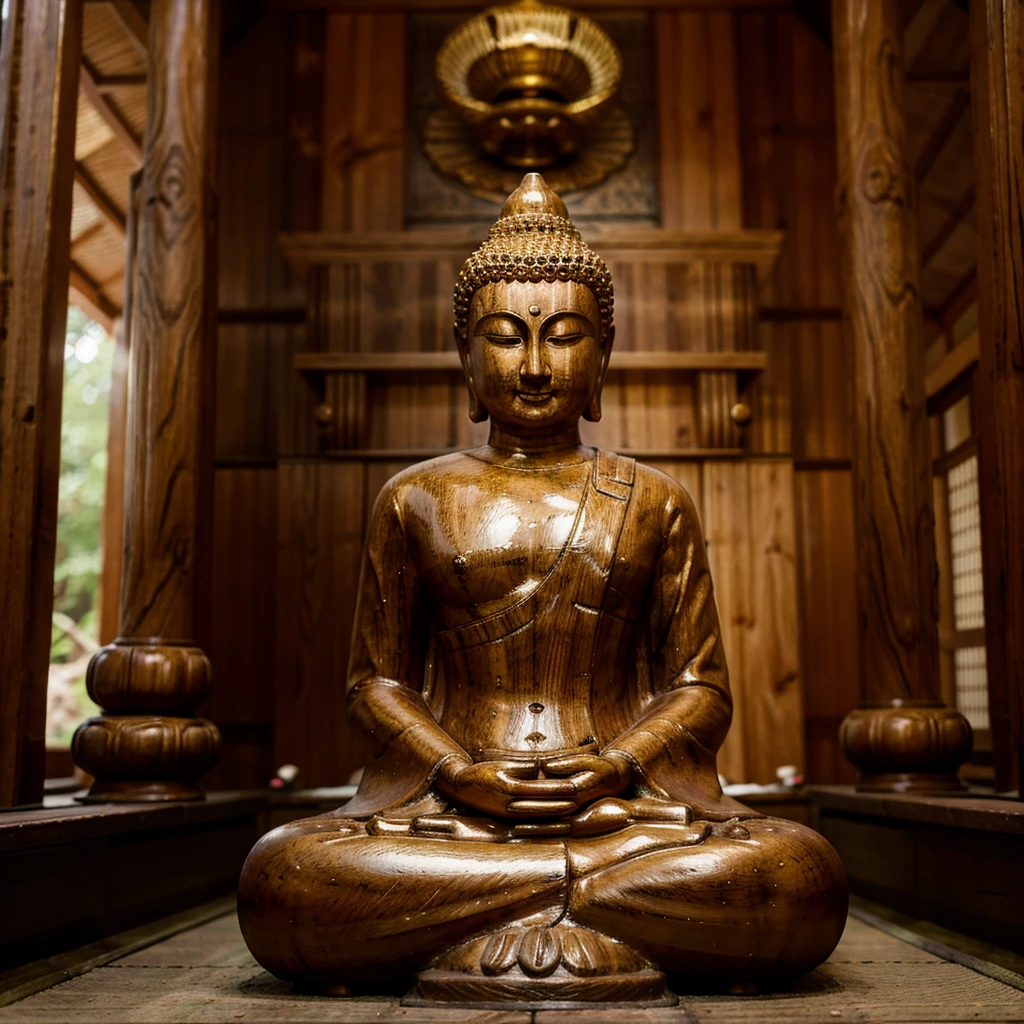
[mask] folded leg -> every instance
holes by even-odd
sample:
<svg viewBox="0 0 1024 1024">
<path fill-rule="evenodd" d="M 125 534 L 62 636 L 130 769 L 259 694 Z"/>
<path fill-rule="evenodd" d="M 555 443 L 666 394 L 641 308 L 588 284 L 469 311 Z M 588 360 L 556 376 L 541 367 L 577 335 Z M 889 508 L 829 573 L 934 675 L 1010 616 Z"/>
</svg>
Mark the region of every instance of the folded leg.
<svg viewBox="0 0 1024 1024">
<path fill-rule="evenodd" d="M 264 836 L 246 859 L 239 886 L 239 918 L 245 940 L 256 959 L 272 973 L 287 980 L 336 982 L 398 976 L 420 967 L 436 955 L 474 935 L 506 923 L 548 913 L 552 921 L 562 913 L 567 895 L 565 843 L 551 840 L 512 844 L 472 842 L 390 835 L 368 835 L 363 824 L 327 815 L 291 823 Z"/>
<path fill-rule="evenodd" d="M 748 979 L 794 976 L 810 971 L 829 956 L 842 934 L 848 911 L 843 867 L 831 846 L 817 833 L 794 823 L 773 819 L 753 819 L 736 826 L 716 829 L 697 845 L 672 847 L 667 829 L 638 825 L 612 836 L 569 842 L 572 883 L 569 912 L 574 921 L 630 944 L 671 975 Z"/>
</svg>

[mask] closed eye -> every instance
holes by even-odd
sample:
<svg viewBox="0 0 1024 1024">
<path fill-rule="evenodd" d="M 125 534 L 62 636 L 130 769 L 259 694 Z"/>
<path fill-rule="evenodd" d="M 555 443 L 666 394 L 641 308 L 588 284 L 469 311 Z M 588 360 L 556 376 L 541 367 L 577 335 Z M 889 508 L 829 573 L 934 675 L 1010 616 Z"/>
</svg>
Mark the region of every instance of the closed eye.
<svg viewBox="0 0 1024 1024">
<path fill-rule="evenodd" d="M 514 346 L 522 343 L 522 339 L 516 335 L 487 334 L 483 336 L 491 343 L 504 346 Z"/>
<path fill-rule="evenodd" d="M 558 345 L 571 345 L 577 343 L 589 335 L 580 333 L 575 334 L 559 335 L 548 335 L 547 342 Z"/>
</svg>

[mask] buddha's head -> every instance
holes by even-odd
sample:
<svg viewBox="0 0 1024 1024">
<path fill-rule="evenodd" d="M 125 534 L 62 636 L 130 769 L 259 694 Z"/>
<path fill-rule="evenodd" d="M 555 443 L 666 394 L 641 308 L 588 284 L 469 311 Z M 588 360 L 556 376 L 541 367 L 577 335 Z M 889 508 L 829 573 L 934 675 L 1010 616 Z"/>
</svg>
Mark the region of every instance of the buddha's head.
<svg viewBox="0 0 1024 1024">
<path fill-rule="evenodd" d="M 456 284 L 454 305 L 456 338 L 469 389 L 471 419 L 477 423 L 487 418 L 508 431 L 538 435 L 554 434 L 573 426 L 581 416 L 596 421 L 601 417 L 600 398 L 614 337 L 612 281 L 604 261 L 588 247 L 569 218 L 565 205 L 537 173 L 530 173 L 506 202 L 485 243 L 464 263 Z"/>
</svg>

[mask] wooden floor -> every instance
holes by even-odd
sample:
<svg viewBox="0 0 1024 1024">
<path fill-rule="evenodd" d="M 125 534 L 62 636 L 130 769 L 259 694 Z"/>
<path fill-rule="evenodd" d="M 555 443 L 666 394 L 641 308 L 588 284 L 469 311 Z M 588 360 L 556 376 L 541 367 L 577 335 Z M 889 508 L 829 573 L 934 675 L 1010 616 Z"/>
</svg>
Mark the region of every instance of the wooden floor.
<svg viewBox="0 0 1024 1024">
<path fill-rule="evenodd" d="M 1024 991 L 935 955 L 851 917 L 839 947 L 825 965 L 787 994 L 752 996 L 683 996 L 678 1007 L 645 1010 L 487 1011 L 402 1007 L 398 998 L 330 999 L 298 995 L 263 971 L 248 954 L 233 913 L 228 913 L 0 1009 L 0 1022 L 27 1021 L 37 1024 L 221 1024 L 280 1022 L 331 1024 L 426 1024 L 486 1022 L 490 1024 L 641 1024 L 700 1024 L 704 1022 L 888 1022 L 1024 1022 Z"/>
</svg>

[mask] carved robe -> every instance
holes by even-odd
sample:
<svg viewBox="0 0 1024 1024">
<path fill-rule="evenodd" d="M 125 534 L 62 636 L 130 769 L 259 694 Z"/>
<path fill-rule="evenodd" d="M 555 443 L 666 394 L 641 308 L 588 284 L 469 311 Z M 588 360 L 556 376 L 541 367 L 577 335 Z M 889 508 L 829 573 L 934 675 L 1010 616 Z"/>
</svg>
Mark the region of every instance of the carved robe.
<svg viewBox="0 0 1024 1024">
<path fill-rule="evenodd" d="M 372 754 L 357 796 L 338 813 L 357 819 L 383 812 L 400 817 L 442 811 L 445 801 L 430 787 L 438 764 L 454 753 L 468 753 L 474 760 L 544 760 L 560 753 L 618 750 L 629 756 L 640 781 L 636 794 L 691 806 L 696 817 L 717 820 L 754 814 L 721 793 L 714 760 L 733 714 L 727 671 L 703 537 L 691 499 L 677 482 L 630 459 L 597 450 L 565 540 L 544 577 L 523 596 L 514 593 L 483 617 L 453 598 L 455 577 L 470 570 L 445 502 L 465 500 L 477 470 L 494 474 L 494 467 L 464 452 L 419 466 L 395 478 L 382 493 L 373 514 L 361 577 L 349 679 L 350 716 Z M 460 679 L 459 687 L 444 687 L 444 678 Z"/>
</svg>

